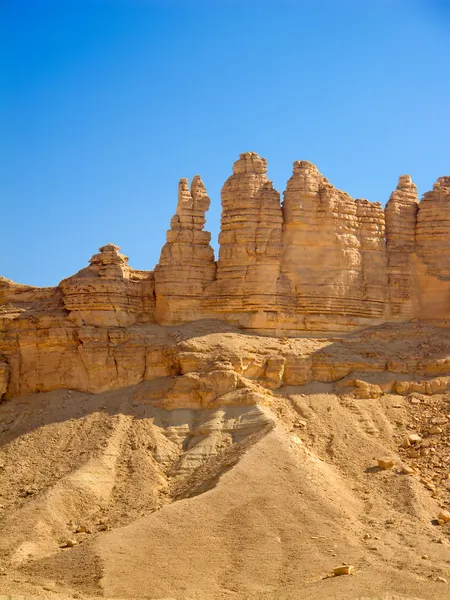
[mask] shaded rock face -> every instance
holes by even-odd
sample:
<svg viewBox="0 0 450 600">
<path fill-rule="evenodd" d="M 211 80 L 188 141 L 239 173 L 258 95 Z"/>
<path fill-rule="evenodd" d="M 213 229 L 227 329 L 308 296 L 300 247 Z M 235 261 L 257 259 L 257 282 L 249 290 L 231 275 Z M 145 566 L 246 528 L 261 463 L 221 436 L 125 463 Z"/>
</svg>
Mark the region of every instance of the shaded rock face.
<svg viewBox="0 0 450 600">
<path fill-rule="evenodd" d="M 59 363 L 61 345 L 77 357 L 72 376 L 67 372 L 62 377 L 70 388 L 78 377 L 86 377 L 86 354 L 89 348 L 104 344 L 102 335 L 125 336 L 121 347 L 128 357 L 122 371 L 110 355 L 104 355 L 106 384 L 112 372 L 126 385 L 132 372 L 132 380 L 139 379 L 153 361 L 136 331 L 123 333 L 124 329 L 150 324 L 174 325 L 202 319 L 218 319 L 241 327 L 283 335 L 298 332 L 349 331 L 381 323 L 422 319 L 446 325 L 450 312 L 450 177 L 441 177 L 419 204 L 416 187 L 408 175 L 402 175 L 383 212 L 381 204 L 357 199 L 334 187 L 311 162 L 296 161 L 282 201 L 267 177 L 267 161 L 251 151 L 240 155 L 222 189 L 222 212 L 219 255 L 216 262 L 204 220 L 211 201 L 199 176 L 193 178 L 190 189 L 186 178 L 179 181 L 177 206 L 159 262 L 154 271 L 135 271 L 117 246 L 107 243 L 91 259 L 88 266 L 53 288 L 35 288 L 0 278 L 0 345 L 1 385 L 20 386 L 21 369 L 34 362 L 39 351 L 53 357 L 45 363 L 50 369 Z M 13 348 L 20 346 L 21 367 L 16 369 Z M 39 371 L 35 371 L 36 382 L 29 389 L 40 389 Z M 142 358 L 132 362 L 137 345 Z M 94 387 L 105 390 L 100 379 Z"/>
</svg>

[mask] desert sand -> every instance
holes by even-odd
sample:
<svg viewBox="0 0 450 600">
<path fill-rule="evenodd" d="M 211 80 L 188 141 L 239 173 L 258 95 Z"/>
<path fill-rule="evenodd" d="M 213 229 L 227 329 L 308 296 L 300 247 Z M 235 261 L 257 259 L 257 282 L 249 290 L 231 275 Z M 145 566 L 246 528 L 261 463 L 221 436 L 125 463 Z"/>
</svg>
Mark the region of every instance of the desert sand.
<svg viewBox="0 0 450 600">
<path fill-rule="evenodd" d="M 210 321 L 170 329 L 152 325 L 182 358 L 185 371 L 99 394 L 63 389 L 11 397 L 0 405 L 0 593 L 10 597 L 143 598 L 189 600 L 233 598 L 264 599 L 450 599 L 450 524 L 438 521 L 440 512 L 450 506 L 450 399 L 439 362 L 450 346 L 450 332 L 416 324 L 393 327 L 386 326 L 340 338 L 279 338 L 255 335 Z M 310 361 L 315 374 L 294 384 L 303 362 Z M 276 383 L 274 355 L 285 359 L 285 375 Z M 354 575 L 333 576 L 333 569 L 344 564 L 354 565 Z M 395 373 L 395 365 L 415 364 L 415 375 Z M 392 458 L 392 468 L 380 469 L 377 460 Z"/>
</svg>

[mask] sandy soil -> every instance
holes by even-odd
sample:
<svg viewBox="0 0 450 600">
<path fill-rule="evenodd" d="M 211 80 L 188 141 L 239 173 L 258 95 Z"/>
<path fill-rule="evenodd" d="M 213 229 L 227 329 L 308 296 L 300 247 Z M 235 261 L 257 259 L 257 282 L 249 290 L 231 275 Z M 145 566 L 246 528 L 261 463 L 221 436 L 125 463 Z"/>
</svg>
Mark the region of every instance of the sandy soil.
<svg viewBox="0 0 450 600">
<path fill-rule="evenodd" d="M 337 396 L 329 384 L 314 383 L 301 387 L 285 387 L 263 394 L 261 403 L 166 410 L 145 395 L 146 384 L 96 395 L 62 389 L 9 400 L 0 405 L 0 595 L 58 598 L 133 598 L 186 600 L 241 599 L 271 599 L 438 600 L 450 598 L 450 525 L 437 525 L 438 512 L 450 501 L 449 453 L 447 423 L 450 411 L 448 394 L 396 396 L 388 393 L 374 399 L 357 399 L 348 394 Z M 401 446 L 406 436 L 415 431 L 424 438 L 423 450 Z M 354 565 L 355 575 L 333 577 L 333 568 L 346 563 Z M 377 467 L 378 457 L 394 457 L 395 467 L 384 471 Z M 267 343 L 256 337 L 247 339 L 254 348 Z M 435 425 L 442 430 L 433 437 L 429 430 Z"/>
</svg>

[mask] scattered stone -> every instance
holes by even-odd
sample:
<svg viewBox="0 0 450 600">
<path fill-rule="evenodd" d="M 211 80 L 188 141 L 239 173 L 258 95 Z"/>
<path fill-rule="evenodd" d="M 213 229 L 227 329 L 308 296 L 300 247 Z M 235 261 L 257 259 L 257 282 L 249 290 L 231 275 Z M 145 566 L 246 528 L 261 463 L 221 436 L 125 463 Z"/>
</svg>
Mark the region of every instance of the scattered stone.
<svg viewBox="0 0 450 600">
<path fill-rule="evenodd" d="M 333 573 L 335 576 L 346 575 L 350 575 L 354 574 L 354 569 L 355 569 L 353 565 L 342 565 L 333 569 Z"/>
<path fill-rule="evenodd" d="M 401 472 L 405 474 L 411 475 L 415 473 L 415 469 L 409 466 L 410 465 L 402 464 L 401 468 Z"/>
<path fill-rule="evenodd" d="M 434 426 L 430 428 L 429 433 L 433 435 L 438 435 L 442 433 L 444 433 L 443 432 L 442 428 L 437 425 L 434 425 Z"/>
<path fill-rule="evenodd" d="M 416 434 L 413 433 L 413 434 L 408 435 L 408 442 L 413 445 L 422 441 L 422 437 L 420 435 Z"/>
<path fill-rule="evenodd" d="M 447 584 L 448 583 L 447 579 L 446 579 L 442 577 L 437 577 L 437 581 L 443 583 Z"/>
<path fill-rule="evenodd" d="M 450 521 L 450 512 L 444 509 L 440 511 L 438 515 L 438 520 L 440 520 L 444 522 L 445 523 L 449 523 Z"/>
<path fill-rule="evenodd" d="M 88 527 L 84 525 L 79 525 L 81 526 L 77 526 L 74 532 L 77 533 L 83 533 L 90 534 L 91 532 L 91 531 Z"/>
<path fill-rule="evenodd" d="M 385 457 L 377 459 L 378 465 L 381 469 L 386 470 L 393 468 L 395 465 L 395 459 L 388 457 Z"/>
<path fill-rule="evenodd" d="M 77 541 L 73 539 L 67 539 L 62 542 L 59 547 L 62 548 L 69 548 L 74 547 L 77 543 Z"/>
</svg>

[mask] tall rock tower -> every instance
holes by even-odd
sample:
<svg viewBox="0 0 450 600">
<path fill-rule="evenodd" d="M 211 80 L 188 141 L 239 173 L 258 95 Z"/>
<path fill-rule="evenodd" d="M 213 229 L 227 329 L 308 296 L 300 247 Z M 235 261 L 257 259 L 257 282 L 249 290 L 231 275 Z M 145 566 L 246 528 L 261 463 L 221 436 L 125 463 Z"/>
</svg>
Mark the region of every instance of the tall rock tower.
<svg viewBox="0 0 450 600">
<path fill-rule="evenodd" d="M 269 311 L 277 304 L 277 284 L 281 247 L 282 217 L 279 194 L 273 187 L 266 174 L 267 168 L 266 160 L 251 152 L 246 152 L 234 163 L 233 172 L 222 188 L 222 207 L 221 230 L 219 238 L 220 247 L 216 282 L 208 288 L 208 294 L 216 298 L 214 310 L 229 313 L 240 313 L 243 309 L 251 316 L 261 310 Z"/>
<path fill-rule="evenodd" d="M 213 250 L 210 244 L 211 234 L 203 229 L 205 222 L 205 212 L 209 209 L 210 201 L 203 183 L 198 175 L 193 178 L 190 191 L 187 178 L 180 179 L 178 189 L 178 200 L 176 212 L 171 221 L 171 228 L 167 231 L 166 242 L 162 249 L 159 264 L 155 267 L 156 318 L 159 323 L 177 323 L 194 319 L 205 286 L 214 279 L 216 269 Z"/>
<path fill-rule="evenodd" d="M 416 311 L 417 295 L 414 258 L 415 246 L 415 235 L 417 215 L 419 204 L 417 188 L 409 175 L 401 175 L 397 187 L 392 193 L 385 209 L 387 254 L 388 267 L 389 292 L 391 315 L 396 318 L 408 319 L 414 316 Z"/>
</svg>

